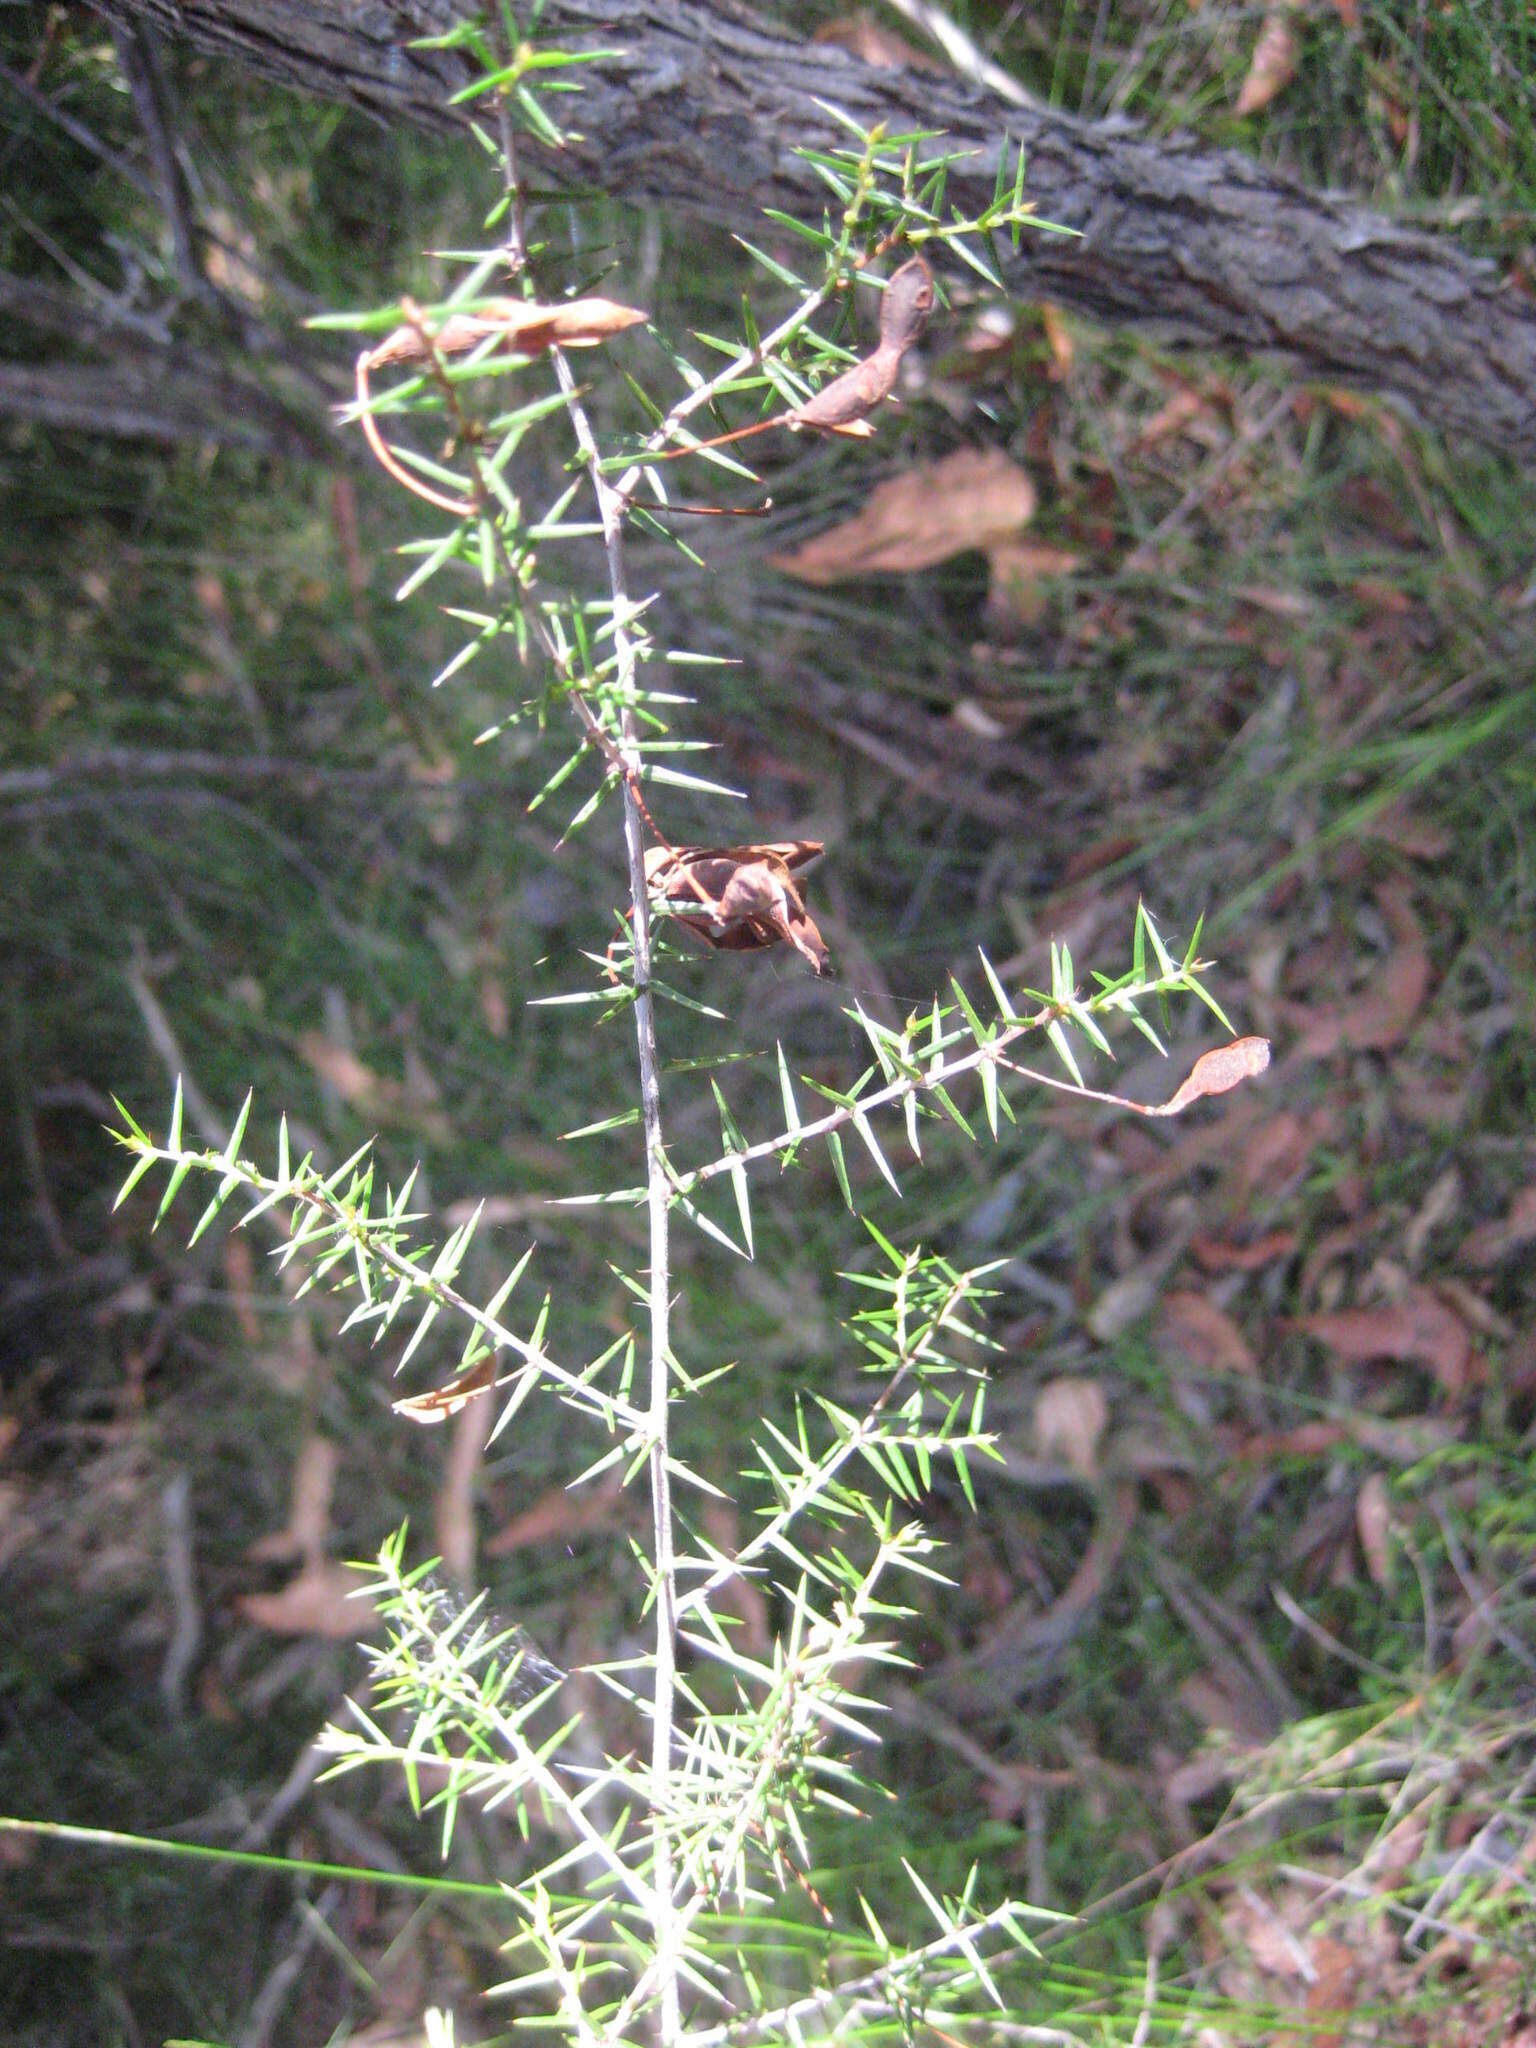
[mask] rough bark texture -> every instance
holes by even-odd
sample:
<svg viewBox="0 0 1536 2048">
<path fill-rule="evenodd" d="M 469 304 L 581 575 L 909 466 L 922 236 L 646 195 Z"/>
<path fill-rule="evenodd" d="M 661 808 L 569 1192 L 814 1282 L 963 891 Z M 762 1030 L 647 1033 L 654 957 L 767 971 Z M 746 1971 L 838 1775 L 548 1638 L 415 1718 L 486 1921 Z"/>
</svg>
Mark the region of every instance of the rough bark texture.
<svg viewBox="0 0 1536 2048">
<path fill-rule="evenodd" d="M 1284 361 L 1305 375 L 1392 393 L 1429 424 L 1536 461 L 1536 306 L 1489 267 L 1437 238 L 1398 227 L 1349 200 L 1317 193 L 1235 154 L 1209 151 L 1187 136 L 1151 139 L 1126 122 L 1089 123 L 1045 109 L 1015 107 L 979 87 L 926 73 L 874 69 L 836 49 L 793 44 L 739 0 L 549 0 L 540 39 L 617 52 L 582 71 L 583 97 L 564 102 L 560 113 L 584 132 L 550 172 L 630 198 L 673 204 L 758 235 L 763 204 L 819 216 L 826 192 L 792 147 L 846 139 L 815 102 L 830 99 L 862 122 L 941 129 L 978 153 L 953 192 L 962 205 L 989 197 L 1000 150 L 1027 146 L 1027 184 L 1041 215 L 1081 230 L 1081 240 L 1039 235 L 998 255 L 1011 290 L 1178 341 Z M 303 89 L 427 127 L 450 127 L 445 94 L 467 76 L 458 59 L 407 47 L 412 38 L 443 30 L 459 11 L 452 0 L 103 0 L 121 20 L 150 20 Z"/>
</svg>

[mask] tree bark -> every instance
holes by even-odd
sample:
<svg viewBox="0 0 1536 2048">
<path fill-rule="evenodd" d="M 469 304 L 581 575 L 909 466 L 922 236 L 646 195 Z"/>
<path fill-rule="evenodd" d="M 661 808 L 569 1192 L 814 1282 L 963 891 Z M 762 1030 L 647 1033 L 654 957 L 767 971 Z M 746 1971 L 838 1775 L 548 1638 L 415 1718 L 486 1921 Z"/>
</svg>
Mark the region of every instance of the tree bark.
<svg viewBox="0 0 1536 2048">
<path fill-rule="evenodd" d="M 1150 137 L 1125 121 L 1088 122 L 924 71 L 876 69 L 838 50 L 794 43 L 739 0 L 549 0 L 538 28 L 541 42 L 615 52 L 579 72 L 583 92 L 556 109 L 582 133 L 545 169 L 570 184 L 594 184 L 619 197 L 675 206 L 760 238 L 763 205 L 819 218 L 827 192 L 792 148 L 847 140 L 817 101 L 833 102 L 863 124 L 940 130 L 976 154 L 951 177 L 954 201 L 969 208 L 989 198 L 1000 154 L 1026 149 L 1026 184 L 1041 216 L 1077 229 L 1079 236 L 1028 235 L 1018 254 L 1000 243 L 996 255 L 1010 290 L 1181 343 L 1278 361 L 1300 375 L 1393 394 L 1426 424 L 1536 462 L 1536 307 L 1490 265 L 1433 236 L 1400 227 L 1344 197 L 1319 193 L 1235 153 L 1210 151 L 1188 136 Z M 148 20 L 304 90 L 443 132 L 459 119 L 443 103 L 469 74 L 458 56 L 409 48 L 412 39 L 446 30 L 459 11 L 454 0 L 101 0 L 120 21 Z"/>
</svg>

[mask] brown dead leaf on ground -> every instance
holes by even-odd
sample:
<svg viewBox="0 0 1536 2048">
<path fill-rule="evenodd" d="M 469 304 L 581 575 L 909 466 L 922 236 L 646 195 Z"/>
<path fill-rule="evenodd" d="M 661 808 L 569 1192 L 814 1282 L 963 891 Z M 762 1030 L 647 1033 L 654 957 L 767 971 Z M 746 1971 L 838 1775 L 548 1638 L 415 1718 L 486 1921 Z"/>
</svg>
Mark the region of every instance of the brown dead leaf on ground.
<svg viewBox="0 0 1536 2048">
<path fill-rule="evenodd" d="M 1201 1373 L 1228 1373 L 1247 1378 L 1258 1377 L 1258 1362 L 1234 1319 L 1206 1295 L 1195 1290 L 1175 1290 L 1164 1296 L 1159 1324 L 1163 1340 Z"/>
<path fill-rule="evenodd" d="M 1281 1111 L 1258 1127 L 1233 1160 L 1225 1196 L 1229 1213 L 1244 1214 L 1254 1197 L 1261 1195 L 1273 1201 L 1308 1167 L 1318 1147 L 1334 1135 L 1335 1119 L 1327 1109 L 1317 1109 L 1304 1118 L 1291 1111 Z"/>
<path fill-rule="evenodd" d="M 1387 1588 L 1392 1581 L 1391 1514 L 1390 1495 L 1385 1477 L 1380 1473 L 1370 1473 L 1361 1485 L 1356 1501 L 1356 1527 L 1361 1549 L 1370 1577 L 1378 1587 Z"/>
<path fill-rule="evenodd" d="M 1423 1005 L 1430 984 L 1431 968 L 1421 925 L 1412 908 L 1409 889 L 1400 882 L 1379 889 L 1377 899 L 1393 941 L 1392 950 L 1374 972 L 1367 991 L 1352 1002 L 1302 1013 L 1306 1018 L 1298 1050 L 1309 1057 L 1325 1057 L 1342 1048 L 1358 1050 L 1387 1050 L 1404 1042 Z"/>
<path fill-rule="evenodd" d="M 1277 1261 L 1290 1258 L 1298 1249 L 1299 1239 L 1295 1231 L 1280 1229 L 1241 1243 L 1198 1234 L 1190 1240 L 1189 1250 L 1204 1271 L 1214 1274 L 1232 1271 L 1245 1272 L 1259 1271 Z"/>
<path fill-rule="evenodd" d="M 1235 590 L 1234 595 L 1244 603 L 1270 616 L 1290 622 L 1306 621 L 1312 617 L 1316 609 L 1314 600 L 1306 594 L 1257 584 L 1244 584 Z"/>
<path fill-rule="evenodd" d="M 459 354 L 495 336 L 521 354 L 537 354 L 555 345 L 564 348 L 598 346 L 608 338 L 648 319 L 647 313 L 596 296 L 547 305 L 521 300 L 496 297 L 469 311 L 449 314 L 434 330 L 431 318 L 405 301 L 406 321 L 366 355 L 370 369 L 424 361 L 433 350 L 440 355 Z"/>
<path fill-rule="evenodd" d="M 261 1328 L 254 1305 L 255 1265 L 251 1239 L 248 1234 L 236 1232 L 225 1237 L 221 1250 L 226 1286 L 239 1329 L 247 1344 L 254 1346 L 260 1342 Z"/>
<path fill-rule="evenodd" d="M 1098 1470 L 1098 1446 L 1108 1419 L 1108 1402 L 1097 1380 L 1065 1376 L 1051 1380 L 1041 1387 L 1034 1406 L 1034 1433 L 1037 1452 L 1044 1459 L 1059 1457 L 1069 1468 L 1086 1478 L 1094 1478 Z"/>
<path fill-rule="evenodd" d="M 298 1051 L 317 1076 L 351 1106 L 372 1110 L 384 1105 L 397 1106 L 401 1091 L 397 1084 L 383 1080 L 350 1050 L 337 1044 L 317 1029 L 300 1033 L 297 1043 Z"/>
<path fill-rule="evenodd" d="M 1461 1247 L 1461 1263 L 1483 1271 L 1497 1264 L 1513 1253 L 1536 1240 L 1536 1181 L 1517 1191 L 1503 1219 L 1485 1221 L 1470 1232 Z"/>
<path fill-rule="evenodd" d="M 811 36 L 811 44 L 842 49 L 867 64 L 881 69 L 910 69 L 936 74 L 942 73 L 945 67 L 931 55 L 909 42 L 897 32 L 874 19 L 867 11 L 861 9 L 820 25 Z"/>
<path fill-rule="evenodd" d="M 1470 1338 L 1463 1323 L 1427 1286 L 1413 1285 L 1398 1302 L 1377 1307 L 1314 1313 L 1292 1319 L 1291 1326 L 1319 1340 L 1346 1364 L 1386 1361 L 1424 1365 L 1450 1396 L 1461 1395 L 1472 1379 L 1474 1359 Z"/>
<path fill-rule="evenodd" d="M 1209 402 L 1198 389 L 1186 384 L 1172 394 L 1139 432 L 1130 445 L 1130 454 L 1144 454 L 1164 440 L 1178 433 L 1209 412 Z"/>
<path fill-rule="evenodd" d="M 1320 1303 L 1331 1305 L 1338 1300 L 1344 1282 L 1343 1269 L 1350 1255 L 1375 1235 L 1381 1226 L 1375 1214 L 1366 1213 L 1322 1232 L 1311 1245 L 1302 1263 L 1296 1290 L 1296 1299 L 1305 1304 Z"/>
<path fill-rule="evenodd" d="M 1399 854 L 1428 863 L 1440 860 L 1449 852 L 1454 842 L 1452 834 L 1443 826 L 1417 815 L 1403 801 L 1388 805 L 1360 825 L 1362 836 L 1378 840 Z"/>
<path fill-rule="evenodd" d="M 1299 64 L 1299 46 L 1293 23 L 1293 7 L 1282 0 L 1282 4 L 1271 7 L 1265 16 L 1248 70 L 1234 105 L 1234 112 L 1241 117 L 1260 111 L 1276 97 L 1294 77 Z"/>
<path fill-rule="evenodd" d="M 487 1401 L 468 1404 L 456 1417 L 443 1470 L 443 1477 L 434 1502 L 434 1533 L 436 1550 L 449 1577 L 462 1586 L 473 1584 L 475 1547 L 474 1493 L 495 1416 L 495 1403 Z"/>
<path fill-rule="evenodd" d="M 277 1634 L 316 1636 L 334 1640 L 352 1639 L 362 1634 L 375 1617 L 370 1603 L 359 1597 L 360 1577 L 341 1565 L 321 1561 L 307 1566 L 278 1592 L 242 1594 L 236 1605 L 255 1626 Z"/>
<path fill-rule="evenodd" d="M 967 551 L 988 551 L 1013 537 L 1026 525 L 1036 509 L 1036 492 L 1027 474 L 998 449 L 958 451 L 933 463 L 918 465 L 879 484 L 854 516 L 803 544 L 799 549 L 770 558 L 776 569 L 819 587 L 875 573 L 892 573 L 924 569 Z"/>
<path fill-rule="evenodd" d="M 1075 348 L 1070 329 L 1062 311 L 1051 302 L 1043 302 L 1038 310 L 1051 361 L 1049 375 L 1052 382 L 1064 382 L 1070 374 L 1074 360 Z"/>
<path fill-rule="evenodd" d="M 313 1029 L 300 1033 L 295 1048 L 319 1079 L 365 1118 L 415 1125 L 435 1143 L 448 1143 L 454 1134 L 443 1112 L 401 1083 L 379 1075 L 348 1048 L 335 1042 L 320 1030 Z"/>
<path fill-rule="evenodd" d="M 759 1580 L 737 1571 L 714 1595 L 714 1604 L 737 1618 L 742 1626 L 734 1639 L 740 1649 L 765 1661 L 771 1657 L 773 1636 L 769 1604 Z M 734 1558 L 742 1544 L 739 1512 L 734 1502 L 706 1498 L 701 1510 L 701 1521 L 708 1540 L 723 1558 Z"/>
<path fill-rule="evenodd" d="M 1470 1331 L 1492 1337 L 1501 1344 L 1512 1345 L 1525 1328 L 1524 1319 L 1514 1320 L 1500 1313 L 1475 1287 L 1451 1274 L 1440 1273 L 1435 1276 L 1434 1288 L 1441 1300 L 1464 1320 Z"/>
<path fill-rule="evenodd" d="M 1389 583 L 1380 578 L 1363 577 L 1352 580 L 1348 586 L 1352 594 L 1367 612 L 1374 616 L 1389 615 L 1396 618 L 1405 617 L 1413 608 L 1413 601 L 1408 592 L 1399 585 Z"/>
<path fill-rule="evenodd" d="M 1231 1448 L 1231 1461 L 1266 1466 L 1291 1457 L 1313 1459 L 1345 1444 L 1357 1445 L 1383 1459 L 1406 1467 L 1456 1441 L 1454 1429 L 1442 1420 L 1380 1418 L 1361 1412 L 1341 1418 L 1306 1422 L 1286 1431 L 1263 1431 L 1243 1439 Z"/>
<path fill-rule="evenodd" d="M 291 1485 L 289 1518 L 284 1527 L 254 1541 L 246 1553 L 254 1562 L 301 1559 L 310 1564 L 321 1560 L 329 1528 L 329 1510 L 340 1451 L 332 1439 L 312 1431 L 301 1444 L 295 1463 Z"/>
<path fill-rule="evenodd" d="M 1041 615 L 1046 597 L 1042 585 L 1048 579 L 1070 575 L 1084 565 L 1082 553 L 1045 544 L 1009 539 L 987 550 L 989 581 L 985 609 L 994 630 L 1003 631 L 1007 624 L 1032 625 Z"/>
<path fill-rule="evenodd" d="M 258 1627 L 282 1635 L 312 1635 L 339 1640 L 357 1637 L 372 1619 L 372 1608 L 358 1599 L 359 1575 L 324 1557 L 324 1546 L 329 1530 L 329 1511 L 339 1453 L 334 1441 L 313 1432 L 304 1440 L 295 1463 L 289 1517 L 286 1527 L 252 1543 L 247 1554 L 254 1561 L 302 1560 L 298 1575 L 277 1592 L 243 1594 L 236 1603 L 246 1618 Z"/>
<path fill-rule="evenodd" d="M 1356 2005 L 1362 1972 L 1359 1958 L 1349 1946 L 1327 1934 L 1311 1935 L 1308 1944 L 1312 1974 L 1305 1998 L 1306 2028 L 1290 2037 L 1286 2048 L 1343 2048 L 1345 2031 L 1327 2028 L 1324 2022 L 1336 2016 L 1348 2027 L 1348 2016 Z"/>
<path fill-rule="evenodd" d="M 1277 1731 L 1274 1709 L 1234 1663 L 1221 1668 L 1212 1668 L 1190 1675 L 1178 1686 L 1178 1699 L 1185 1709 L 1208 1729 L 1216 1731 L 1249 1750 L 1273 1739 Z"/>
<path fill-rule="evenodd" d="M 1103 869 L 1129 857 L 1137 851 L 1139 842 L 1135 835 L 1116 831 L 1080 847 L 1071 854 L 1062 871 L 1063 885 L 1070 885 L 1085 880 Z"/>
<path fill-rule="evenodd" d="M 547 1489 L 485 1544 L 487 1556 L 503 1556 L 523 1547 L 554 1541 L 562 1541 L 623 1523 L 625 1516 L 622 1485 L 617 1475 L 608 1475 L 601 1484 L 574 1491 L 558 1486 Z"/>
</svg>

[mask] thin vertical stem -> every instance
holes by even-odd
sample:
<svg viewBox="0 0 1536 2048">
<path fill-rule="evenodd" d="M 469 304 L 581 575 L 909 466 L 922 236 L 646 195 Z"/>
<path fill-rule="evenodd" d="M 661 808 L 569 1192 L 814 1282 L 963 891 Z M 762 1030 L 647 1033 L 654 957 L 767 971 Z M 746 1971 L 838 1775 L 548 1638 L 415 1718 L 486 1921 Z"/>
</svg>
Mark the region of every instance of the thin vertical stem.
<svg viewBox="0 0 1536 2048">
<path fill-rule="evenodd" d="M 655 1646 L 651 1773 L 653 1926 L 658 1997 L 657 2048 L 672 2048 L 681 2032 L 674 1854 L 668 1824 L 676 1713 L 677 1582 L 669 1461 L 670 1332 L 670 1186 L 664 1151 L 654 1004 L 651 988 L 651 930 L 644 860 L 644 828 L 636 792 L 643 768 L 633 707 L 638 645 L 632 630 L 623 539 L 624 500 L 604 476 L 600 453 L 566 354 L 556 346 L 549 353 L 599 509 L 613 609 L 615 668 L 620 710 L 620 749 L 626 771 L 620 785 L 629 889 L 649 1230 L 649 1474 L 653 1514 Z M 501 145 L 509 208 L 508 254 L 516 272 L 526 272 L 526 248 L 513 126 L 505 99 L 498 99 Z"/>
</svg>

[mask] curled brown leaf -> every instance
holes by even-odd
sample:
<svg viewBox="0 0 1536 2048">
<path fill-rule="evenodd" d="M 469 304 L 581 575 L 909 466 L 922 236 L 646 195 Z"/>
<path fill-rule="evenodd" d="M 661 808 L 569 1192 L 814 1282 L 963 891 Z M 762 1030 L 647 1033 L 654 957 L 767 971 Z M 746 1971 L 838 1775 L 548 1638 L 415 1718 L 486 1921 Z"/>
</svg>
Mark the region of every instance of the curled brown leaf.
<svg viewBox="0 0 1536 2048">
<path fill-rule="evenodd" d="M 1234 113 L 1243 116 L 1262 110 L 1279 94 L 1295 75 L 1299 60 L 1298 41 L 1293 27 L 1291 0 L 1283 0 L 1266 13 L 1248 70 L 1235 103 Z"/>
<path fill-rule="evenodd" d="M 462 353 L 495 336 L 520 354 L 537 354 L 552 346 L 569 347 L 598 346 L 613 335 L 649 319 L 647 313 L 597 296 L 549 304 L 495 297 L 470 311 L 449 314 L 436 328 L 421 311 L 405 301 L 406 321 L 367 354 L 370 368 L 421 362 L 431 354 L 442 356 Z"/>
<path fill-rule="evenodd" d="M 491 1360 L 483 1360 L 480 1364 L 455 1379 L 419 1395 L 400 1399 L 392 1404 L 393 1413 L 422 1424 L 438 1424 L 459 1413 L 471 1400 L 505 1382 L 497 1379 Z"/>
<path fill-rule="evenodd" d="M 1270 1062 L 1269 1040 L 1249 1035 L 1215 1048 L 1200 1056 L 1185 1081 L 1168 1102 L 1147 1112 L 1158 1115 L 1177 1115 L 1195 1101 L 1227 1092 L 1266 1070 Z"/>
<path fill-rule="evenodd" d="M 1048 1085 L 1062 1087 L 1078 1099 L 1101 1102 L 1144 1117 L 1176 1116 L 1196 1101 L 1226 1092 L 1267 1069 L 1270 1059 L 1269 1041 L 1258 1037 L 1245 1037 L 1201 1055 L 1177 1092 L 1164 1104 L 1147 1105 L 1109 1091 L 1072 1086 L 1051 1078 Z M 1038 1080 L 1045 1077 L 1024 1068 L 1017 1068 Z"/>
<path fill-rule="evenodd" d="M 788 942 L 820 974 L 826 970 L 829 956 L 824 940 L 805 906 L 795 877 L 823 852 L 821 842 L 797 841 L 728 846 L 657 846 L 647 849 L 645 860 L 647 884 L 651 901 L 712 948 L 735 951 L 756 950 Z"/>
</svg>

